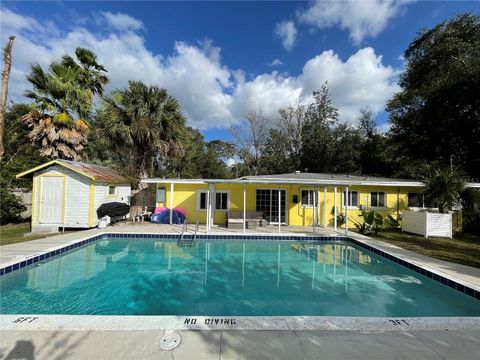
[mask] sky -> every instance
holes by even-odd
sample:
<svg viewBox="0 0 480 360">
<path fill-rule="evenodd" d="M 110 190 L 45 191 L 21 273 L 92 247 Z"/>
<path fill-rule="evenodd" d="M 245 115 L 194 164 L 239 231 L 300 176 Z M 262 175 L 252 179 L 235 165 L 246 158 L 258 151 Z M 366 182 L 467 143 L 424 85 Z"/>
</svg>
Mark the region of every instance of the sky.
<svg viewBox="0 0 480 360">
<path fill-rule="evenodd" d="M 379 131 L 389 130 L 388 115 L 384 110 L 386 101 L 399 91 L 398 78 L 404 67 L 403 53 L 420 29 L 429 28 L 462 12 L 480 13 L 480 1 L 418 1 L 370 0 L 344 1 L 192 1 L 171 2 L 161 1 L 3 1 L 0 5 L 0 38 L 3 45 L 10 34 L 15 35 L 9 101 L 26 101 L 22 94 L 30 87 L 25 77 L 32 63 L 39 63 L 43 68 L 66 54 L 73 55 L 76 47 L 87 47 L 97 54 L 99 62 L 107 68 L 110 81 L 105 90 L 127 87 L 129 80 L 138 80 L 166 88 L 180 103 L 189 125 L 200 130 L 207 140 L 220 139 L 231 140 L 228 129 L 233 125 L 241 125 L 247 112 L 261 110 L 274 127 L 279 109 L 295 103 L 308 104 L 312 98 L 312 91 L 318 90 L 327 80 L 333 103 L 339 110 L 341 120 L 355 125 L 361 109 L 367 107 L 375 113 Z"/>
</svg>

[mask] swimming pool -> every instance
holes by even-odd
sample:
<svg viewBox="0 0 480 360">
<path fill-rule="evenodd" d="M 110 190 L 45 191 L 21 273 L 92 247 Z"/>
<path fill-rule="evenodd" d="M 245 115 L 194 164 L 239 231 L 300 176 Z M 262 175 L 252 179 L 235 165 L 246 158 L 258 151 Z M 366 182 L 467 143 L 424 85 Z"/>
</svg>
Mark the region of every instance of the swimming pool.
<svg viewBox="0 0 480 360">
<path fill-rule="evenodd" d="M 195 315 L 218 316 L 338 316 L 382 317 L 401 316 L 480 316 L 480 301 L 349 241 L 247 240 L 221 239 L 219 235 L 213 240 L 204 239 L 196 241 L 194 247 L 180 247 L 175 238 L 135 238 L 116 235 L 86 243 L 69 251 L 10 272 L 0 277 L 1 295 L 0 314 L 66 314 L 89 315 Z"/>
</svg>

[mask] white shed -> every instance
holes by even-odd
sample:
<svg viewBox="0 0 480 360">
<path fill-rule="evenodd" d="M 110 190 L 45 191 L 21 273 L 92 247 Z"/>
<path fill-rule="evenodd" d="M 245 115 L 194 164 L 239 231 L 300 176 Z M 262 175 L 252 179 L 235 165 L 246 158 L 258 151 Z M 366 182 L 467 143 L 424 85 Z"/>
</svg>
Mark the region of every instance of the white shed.
<svg viewBox="0 0 480 360">
<path fill-rule="evenodd" d="M 131 186 L 128 179 L 116 172 L 103 166 L 64 160 L 53 160 L 17 175 L 17 178 L 33 177 L 32 196 L 32 232 L 47 231 L 58 231 L 60 227 L 81 228 L 88 228 L 95 227 L 98 223 L 96 211 L 101 204 L 114 201 L 128 203 L 131 192 Z"/>
</svg>

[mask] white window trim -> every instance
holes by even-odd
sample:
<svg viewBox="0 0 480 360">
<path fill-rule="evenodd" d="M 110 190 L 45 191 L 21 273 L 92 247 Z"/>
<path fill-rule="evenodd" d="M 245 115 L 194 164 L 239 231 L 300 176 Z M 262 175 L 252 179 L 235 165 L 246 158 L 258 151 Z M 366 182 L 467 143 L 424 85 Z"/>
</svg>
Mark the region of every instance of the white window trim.
<svg viewBox="0 0 480 360">
<path fill-rule="evenodd" d="M 345 197 L 344 195 L 345 191 L 342 191 L 341 194 L 341 204 L 343 209 L 345 209 L 346 208 L 344 198 Z M 349 195 L 353 192 L 356 192 L 357 194 L 357 199 L 358 205 L 360 205 L 359 196 L 360 194 L 358 190 L 349 191 L 351 190 L 348 191 Z M 349 209 L 359 209 L 359 206 L 353 206 L 349 205 L 348 208 Z"/>
<path fill-rule="evenodd" d="M 227 194 L 227 209 L 220 209 L 214 208 L 214 211 L 224 212 L 228 212 L 230 209 L 230 190 L 217 190 L 213 193 L 216 194 L 223 193 Z M 207 209 L 201 209 L 200 207 L 200 203 L 201 193 L 205 193 L 205 194 L 209 191 L 207 190 L 199 190 L 197 191 L 196 200 L 196 210 L 199 211 L 207 211 Z"/>
<path fill-rule="evenodd" d="M 201 198 L 201 194 L 203 193 L 207 194 L 208 190 L 197 190 L 196 195 L 196 210 L 199 211 L 205 211 L 208 209 L 202 209 L 200 208 Z M 207 205 L 206 201 L 205 204 L 206 205 Z"/>
<path fill-rule="evenodd" d="M 226 194 L 227 196 L 227 208 L 225 209 L 217 209 L 215 206 L 215 211 L 224 212 L 228 212 L 230 209 L 230 191 L 228 190 L 218 190 L 220 191 L 215 191 L 215 194 Z"/>
<path fill-rule="evenodd" d="M 316 197 L 315 199 L 317 203 L 317 206 L 315 207 L 318 207 L 318 203 L 319 203 L 318 199 L 319 193 L 318 191 L 313 189 L 309 189 L 301 188 L 300 191 L 300 204 L 302 208 L 314 208 L 314 206 L 313 204 L 311 205 L 307 204 L 303 204 L 302 197 L 302 192 L 304 191 L 308 191 L 314 193 L 315 191 L 316 193 Z M 312 199 L 312 203 L 313 202 L 313 198 Z M 313 195 L 312 193 L 312 197 L 313 197 Z"/>
<path fill-rule="evenodd" d="M 370 191 L 370 208 L 376 210 L 383 210 L 387 209 L 386 202 L 387 204 L 387 193 L 384 191 Z M 372 203 L 372 193 L 376 193 L 378 194 L 383 193 L 384 195 L 384 206 L 375 206 L 371 205 Z"/>
</svg>

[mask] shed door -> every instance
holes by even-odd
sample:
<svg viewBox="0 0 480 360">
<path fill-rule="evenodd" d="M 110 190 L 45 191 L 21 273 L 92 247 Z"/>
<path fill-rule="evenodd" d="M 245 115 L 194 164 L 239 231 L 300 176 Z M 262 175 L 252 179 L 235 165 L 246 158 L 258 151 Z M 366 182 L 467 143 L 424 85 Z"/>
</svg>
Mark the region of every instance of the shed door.
<svg viewBox="0 0 480 360">
<path fill-rule="evenodd" d="M 61 224 L 62 222 L 63 199 L 64 177 L 49 177 L 41 177 L 41 196 L 40 223 L 51 224 Z"/>
</svg>

